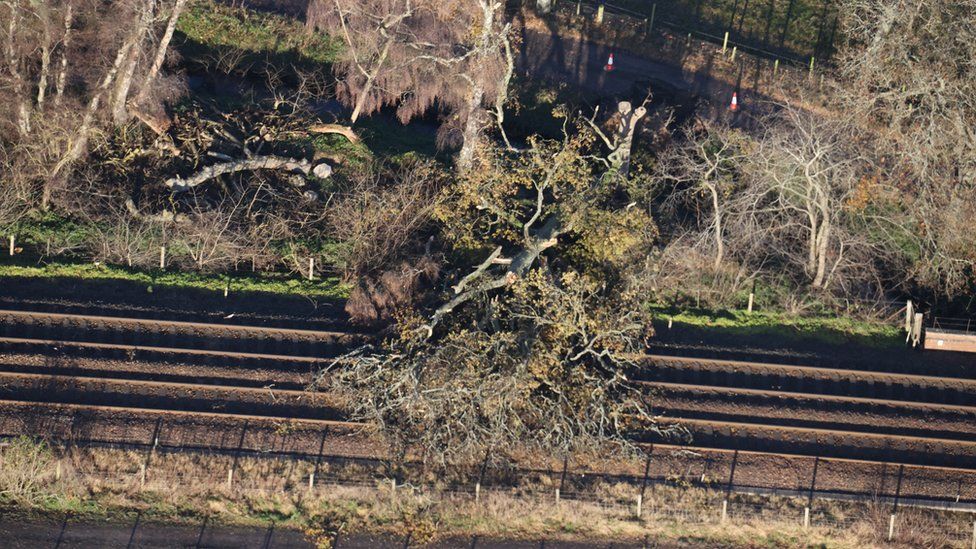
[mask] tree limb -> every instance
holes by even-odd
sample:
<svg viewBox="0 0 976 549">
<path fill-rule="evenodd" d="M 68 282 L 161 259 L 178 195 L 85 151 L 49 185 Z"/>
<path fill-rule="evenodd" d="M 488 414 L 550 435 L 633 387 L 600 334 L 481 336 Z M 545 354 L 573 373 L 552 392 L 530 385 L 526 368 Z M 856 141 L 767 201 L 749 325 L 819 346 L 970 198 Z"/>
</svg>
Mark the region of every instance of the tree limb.
<svg viewBox="0 0 976 549">
<path fill-rule="evenodd" d="M 269 156 L 256 156 L 251 158 L 222 163 L 206 167 L 190 177 L 185 179 L 178 176 L 168 180 L 164 183 L 175 192 L 183 192 L 222 175 L 244 171 L 252 171 L 261 169 L 295 171 L 301 172 L 307 176 L 312 171 L 312 165 L 307 159 L 295 160 L 287 157 Z"/>
</svg>

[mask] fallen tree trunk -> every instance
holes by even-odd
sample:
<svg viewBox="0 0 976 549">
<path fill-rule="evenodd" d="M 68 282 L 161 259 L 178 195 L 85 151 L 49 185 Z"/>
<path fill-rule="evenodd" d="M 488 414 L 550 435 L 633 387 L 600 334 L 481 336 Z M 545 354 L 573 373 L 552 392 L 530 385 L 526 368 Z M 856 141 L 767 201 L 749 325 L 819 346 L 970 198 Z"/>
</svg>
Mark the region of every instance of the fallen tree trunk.
<svg viewBox="0 0 976 549">
<path fill-rule="evenodd" d="M 206 167 L 195 174 L 185 179 L 178 176 L 168 180 L 164 183 L 175 192 L 183 192 L 222 175 L 244 171 L 252 171 L 261 169 L 295 171 L 300 172 L 307 176 L 313 168 L 311 163 L 307 159 L 297 160 L 291 158 L 274 156 L 256 156 L 250 158 L 226 162 Z"/>
<path fill-rule="evenodd" d="M 308 131 L 312 133 L 329 134 L 338 134 L 344 136 L 353 144 L 358 144 L 361 140 L 351 127 L 334 124 L 320 124 L 318 125 L 314 125 L 308 128 Z"/>
</svg>

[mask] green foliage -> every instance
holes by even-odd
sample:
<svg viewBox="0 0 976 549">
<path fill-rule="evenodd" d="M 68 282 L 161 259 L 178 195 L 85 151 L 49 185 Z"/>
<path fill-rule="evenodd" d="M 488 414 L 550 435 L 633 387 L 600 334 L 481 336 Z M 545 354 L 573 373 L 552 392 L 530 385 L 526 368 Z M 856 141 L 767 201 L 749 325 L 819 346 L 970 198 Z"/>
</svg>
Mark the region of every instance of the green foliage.
<svg viewBox="0 0 976 549">
<path fill-rule="evenodd" d="M 313 281 L 269 275 L 255 276 L 236 276 L 232 277 L 182 272 L 148 272 L 103 265 L 54 263 L 41 266 L 0 265 L 0 277 L 64 278 L 121 280 L 142 283 L 151 288 L 158 286 L 199 289 L 222 292 L 229 283 L 231 292 L 259 292 L 288 295 L 302 295 L 332 299 L 345 299 L 348 294 L 348 288 L 333 277 Z"/>
<path fill-rule="evenodd" d="M 50 246 L 54 250 L 70 250 L 82 247 L 91 240 L 92 232 L 91 227 L 51 211 L 47 212 L 33 212 L 22 219 L 14 226 L 0 228 L 0 230 L 16 235 L 17 246 L 30 245 L 39 248 Z"/>
<path fill-rule="evenodd" d="M 340 50 L 340 43 L 321 33 L 307 32 L 303 24 L 296 19 L 248 9 L 229 6 L 210 0 L 206 0 L 194 4 L 181 16 L 177 29 L 188 40 L 209 47 L 228 47 L 252 53 L 296 56 L 315 63 L 330 64 L 334 62 Z"/>
</svg>

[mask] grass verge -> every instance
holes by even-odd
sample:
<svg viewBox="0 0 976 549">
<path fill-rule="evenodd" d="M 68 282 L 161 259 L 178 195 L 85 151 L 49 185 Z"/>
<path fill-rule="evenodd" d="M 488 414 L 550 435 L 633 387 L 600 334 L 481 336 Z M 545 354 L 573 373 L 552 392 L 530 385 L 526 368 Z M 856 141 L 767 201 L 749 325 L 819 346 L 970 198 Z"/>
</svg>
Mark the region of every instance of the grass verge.
<svg viewBox="0 0 976 549">
<path fill-rule="evenodd" d="M 304 479 L 316 468 L 313 462 L 158 453 L 148 461 L 144 452 L 78 448 L 65 455 L 22 438 L 0 451 L 0 476 L 0 509 L 7 513 L 71 516 L 72 521 L 130 520 L 137 512 L 143 521 L 198 525 L 205 519 L 223 525 L 276 526 L 300 530 L 315 547 L 330 547 L 336 532 L 374 532 L 411 540 L 411 545 L 452 538 L 545 539 L 549 541 L 594 540 L 648 541 L 685 547 L 861 547 L 878 545 L 887 526 L 887 515 L 872 513 L 870 508 L 833 502 L 818 502 L 817 519 L 809 529 L 802 529 L 800 518 L 805 499 L 733 497 L 730 506 L 733 510 L 760 506 L 771 511 L 768 515 L 750 516 L 732 513 L 729 521 L 718 521 L 721 492 L 661 486 L 646 495 L 643 518 L 635 518 L 631 501 L 636 486 L 611 483 L 594 487 L 595 501 L 565 499 L 553 506 L 550 485 L 544 493 L 528 485 L 517 491 L 502 489 L 482 490 L 481 497 L 406 484 L 392 498 L 386 482 L 320 485 L 310 492 Z M 910 541 L 923 542 L 944 529 L 932 522 L 946 517 L 925 515 L 925 532 Z M 12 489 L 20 479 L 29 477 L 36 480 L 27 488 Z M 341 471 L 318 469 L 323 478 L 337 479 Z M 227 467 L 234 467 L 235 487 L 227 487 Z M 140 467 L 148 463 L 143 483 Z M 903 521 L 914 511 L 902 511 Z M 824 515 L 837 519 L 827 524 Z"/>
<path fill-rule="evenodd" d="M 313 281 L 291 278 L 281 275 L 211 275 L 174 271 L 143 271 L 107 265 L 68 263 L 51 263 L 42 266 L 0 265 L 0 278 L 70 278 L 84 280 L 104 280 L 125 281 L 145 284 L 149 292 L 158 287 L 183 288 L 221 292 L 227 289 L 236 292 L 258 292 L 285 295 L 298 295 L 337 300 L 348 297 L 349 288 L 334 277 Z"/>
<path fill-rule="evenodd" d="M 778 345 L 785 346 L 804 343 L 821 343 L 831 345 L 844 345 L 853 344 L 876 348 L 888 348 L 903 345 L 903 335 L 897 326 L 876 321 L 858 320 L 847 317 L 833 316 L 800 316 L 771 311 L 715 310 L 698 308 L 679 311 L 665 305 L 650 305 L 650 309 L 655 318 L 670 320 L 676 325 L 699 331 L 724 332 L 736 337 L 760 340 L 775 340 Z"/>
</svg>

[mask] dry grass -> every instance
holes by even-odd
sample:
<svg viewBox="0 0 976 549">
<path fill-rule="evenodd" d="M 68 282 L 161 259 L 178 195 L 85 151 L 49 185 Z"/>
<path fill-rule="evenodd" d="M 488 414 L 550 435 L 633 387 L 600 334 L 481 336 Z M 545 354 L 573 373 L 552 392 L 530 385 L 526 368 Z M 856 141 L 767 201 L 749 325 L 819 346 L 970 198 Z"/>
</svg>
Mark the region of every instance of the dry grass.
<svg viewBox="0 0 976 549">
<path fill-rule="evenodd" d="M 695 546 L 770 547 L 868 547 L 885 545 L 889 507 L 817 502 L 812 529 L 802 529 L 803 502 L 794 499 L 733 496 L 727 522 L 720 522 L 722 493 L 695 488 L 659 486 L 646 491 L 641 520 L 635 517 L 636 486 L 616 481 L 595 482 L 576 494 L 568 486 L 558 506 L 555 502 L 553 483 L 544 475 L 514 488 L 484 488 L 476 502 L 472 492 L 447 491 L 425 484 L 402 483 L 394 493 L 381 468 L 360 463 L 320 464 L 315 489 L 309 492 L 308 479 L 316 464 L 310 461 L 243 458 L 197 454 L 152 454 L 118 450 L 74 449 L 54 455 L 61 465 L 58 479 L 51 471 L 38 472 L 41 498 L 15 503 L 52 512 L 109 517 L 137 510 L 147 517 L 162 521 L 195 522 L 207 517 L 225 524 L 276 524 L 301 530 L 320 547 L 327 547 L 335 531 L 372 531 L 402 536 L 409 532 L 414 542 L 449 536 L 564 539 L 644 539 Z M 963 531 L 963 518 L 911 509 L 900 511 L 895 542 L 903 547 L 952 547 L 953 540 L 946 533 L 947 520 L 959 520 L 956 530 Z M 233 485 L 228 486 L 228 470 L 234 466 Z M 142 465 L 149 464 L 143 485 Z"/>
</svg>

